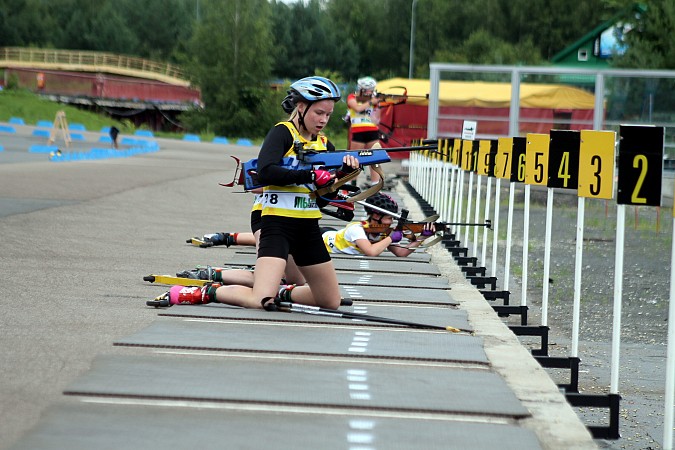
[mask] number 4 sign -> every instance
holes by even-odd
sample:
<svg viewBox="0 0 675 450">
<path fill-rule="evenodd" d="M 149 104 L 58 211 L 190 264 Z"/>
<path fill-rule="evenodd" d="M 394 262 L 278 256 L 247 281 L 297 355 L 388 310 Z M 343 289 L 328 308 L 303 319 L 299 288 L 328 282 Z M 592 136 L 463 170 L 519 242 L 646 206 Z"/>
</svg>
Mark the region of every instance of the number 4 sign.
<svg viewBox="0 0 675 450">
<path fill-rule="evenodd" d="M 664 141 L 664 128 L 652 126 L 627 126 L 623 125 L 620 128 L 618 185 L 617 204 L 652 206 L 660 206 L 661 200 L 662 176 Z"/>
</svg>

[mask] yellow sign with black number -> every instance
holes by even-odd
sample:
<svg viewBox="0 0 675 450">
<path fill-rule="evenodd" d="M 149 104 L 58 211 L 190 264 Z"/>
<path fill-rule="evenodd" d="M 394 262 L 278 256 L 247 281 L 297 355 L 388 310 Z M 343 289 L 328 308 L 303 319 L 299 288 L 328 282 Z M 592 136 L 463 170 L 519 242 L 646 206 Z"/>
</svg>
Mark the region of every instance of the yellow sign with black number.
<svg viewBox="0 0 675 450">
<path fill-rule="evenodd" d="M 588 198 L 613 199 L 614 187 L 615 147 L 616 133 L 612 131 L 581 130 L 580 135 L 578 182 L 578 196 Z"/>
<path fill-rule="evenodd" d="M 513 138 L 501 137 L 498 140 L 498 148 L 495 157 L 495 167 L 494 172 L 496 177 L 502 179 L 510 179 L 511 175 L 511 155 L 513 144 Z"/>
<path fill-rule="evenodd" d="M 526 168 L 525 183 L 532 185 L 546 185 L 548 172 L 548 154 L 550 137 L 546 134 L 528 133 L 526 137 L 526 154 L 525 158 Z"/>
<path fill-rule="evenodd" d="M 478 175 L 487 176 L 489 175 L 490 162 L 491 140 L 479 140 L 479 148 L 477 162 L 477 171 Z"/>
</svg>

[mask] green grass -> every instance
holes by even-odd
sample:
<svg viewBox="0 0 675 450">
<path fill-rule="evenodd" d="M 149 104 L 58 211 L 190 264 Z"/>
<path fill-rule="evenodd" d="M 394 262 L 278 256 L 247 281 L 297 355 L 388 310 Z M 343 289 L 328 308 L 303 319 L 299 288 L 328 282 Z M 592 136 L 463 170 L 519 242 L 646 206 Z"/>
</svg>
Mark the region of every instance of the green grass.
<svg viewBox="0 0 675 450">
<path fill-rule="evenodd" d="M 116 126 L 124 134 L 132 134 L 137 129 L 133 124 L 127 121 L 116 121 L 106 115 L 79 109 L 75 107 L 62 104 L 43 99 L 27 90 L 5 89 L 0 92 L 0 122 L 6 122 L 13 117 L 22 118 L 27 125 L 36 125 L 38 121 L 43 120 L 53 122 L 58 111 L 65 111 L 68 123 L 82 123 L 88 131 L 96 131 L 107 126 Z M 347 149 L 347 134 L 346 129 L 336 134 L 332 133 L 329 138 L 338 149 Z M 153 133 L 157 137 L 176 139 L 181 139 L 185 133 L 179 133 L 158 131 Z M 199 134 L 201 142 L 211 142 L 216 135 L 212 131 Z M 254 145 L 262 145 L 263 137 L 250 138 Z"/>
<path fill-rule="evenodd" d="M 134 130 L 133 125 L 117 121 L 102 115 L 43 99 L 29 91 L 21 90 L 7 90 L 0 91 L 0 121 L 6 122 L 12 117 L 22 118 L 27 125 L 34 125 L 41 120 L 53 122 L 58 111 L 65 111 L 67 123 L 82 123 L 86 129 L 92 131 L 99 130 L 105 126 L 110 126 L 114 125 L 124 133 L 128 133 Z"/>
</svg>

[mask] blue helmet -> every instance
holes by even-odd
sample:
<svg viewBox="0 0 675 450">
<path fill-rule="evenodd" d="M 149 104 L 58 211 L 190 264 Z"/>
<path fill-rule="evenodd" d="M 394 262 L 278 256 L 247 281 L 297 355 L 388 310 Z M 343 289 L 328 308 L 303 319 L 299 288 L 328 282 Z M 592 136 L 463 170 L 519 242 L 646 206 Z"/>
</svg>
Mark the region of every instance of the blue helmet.
<svg viewBox="0 0 675 450">
<path fill-rule="evenodd" d="M 298 100 L 304 100 L 310 103 L 322 100 L 329 100 L 338 101 L 342 98 L 340 91 L 336 84 L 327 78 L 316 76 L 302 78 L 291 84 L 288 94 L 282 103 L 282 107 L 286 113 L 290 113 L 295 107 Z"/>
</svg>

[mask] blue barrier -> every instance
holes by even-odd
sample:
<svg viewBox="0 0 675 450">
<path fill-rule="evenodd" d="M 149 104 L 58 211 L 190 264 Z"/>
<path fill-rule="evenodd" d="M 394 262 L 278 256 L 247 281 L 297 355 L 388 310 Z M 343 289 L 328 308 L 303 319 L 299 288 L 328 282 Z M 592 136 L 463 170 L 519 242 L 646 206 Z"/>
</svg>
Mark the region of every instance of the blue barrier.
<svg viewBox="0 0 675 450">
<path fill-rule="evenodd" d="M 11 117 L 8 122 L 11 124 L 18 125 L 25 125 L 25 122 L 23 118 L 13 117 Z"/>
<path fill-rule="evenodd" d="M 34 129 L 32 133 L 33 136 L 45 138 L 49 138 L 50 136 L 50 130 L 38 129 Z"/>
<path fill-rule="evenodd" d="M 53 151 L 57 151 L 59 147 L 55 146 L 43 145 L 39 145 L 35 144 L 37 145 L 31 145 L 28 150 L 29 152 L 34 153 L 49 153 Z"/>
<path fill-rule="evenodd" d="M 229 144 L 229 140 L 225 137 L 214 137 L 213 141 L 212 141 L 213 143 L 224 144 Z"/>
<path fill-rule="evenodd" d="M 0 132 L 9 133 L 16 133 L 16 129 L 12 126 L 8 125 L 0 125 Z"/>
<path fill-rule="evenodd" d="M 43 120 L 39 120 L 36 125 L 39 127 L 44 128 L 52 128 L 53 124 L 51 121 Z"/>
<path fill-rule="evenodd" d="M 198 135 L 190 134 L 186 134 L 182 137 L 184 141 L 199 142 L 201 141 L 200 137 Z"/>
<path fill-rule="evenodd" d="M 71 133 L 70 138 L 71 136 L 71 140 L 76 141 L 85 141 L 85 137 L 82 134 L 78 133 Z"/>
<path fill-rule="evenodd" d="M 69 130 L 80 131 L 86 131 L 86 129 L 84 125 L 79 123 L 70 123 L 68 127 Z"/>
<path fill-rule="evenodd" d="M 110 132 L 110 128 L 112 127 L 106 126 L 104 127 L 102 127 L 100 131 L 102 133 L 109 134 Z"/>
<path fill-rule="evenodd" d="M 251 146 L 252 144 L 252 143 L 249 139 L 241 138 L 237 140 L 236 144 L 238 145 L 247 146 Z"/>
<path fill-rule="evenodd" d="M 0 146 L 0 152 L 4 151 L 4 147 L 2 146 Z"/>
<path fill-rule="evenodd" d="M 154 137 L 154 135 L 152 131 L 144 130 L 136 130 L 134 134 L 137 136 L 146 137 Z"/>
<path fill-rule="evenodd" d="M 103 135 L 99 137 L 98 142 L 105 143 L 112 143 L 112 140 L 110 136 Z"/>
<path fill-rule="evenodd" d="M 51 153 L 49 159 L 53 162 L 63 162 L 87 160 L 98 160 L 116 158 L 121 158 L 133 156 L 139 154 L 149 153 L 158 151 L 158 147 L 146 146 L 138 146 L 127 149 L 118 150 L 107 148 L 93 148 L 87 152 L 61 152 L 55 151 Z"/>
</svg>

